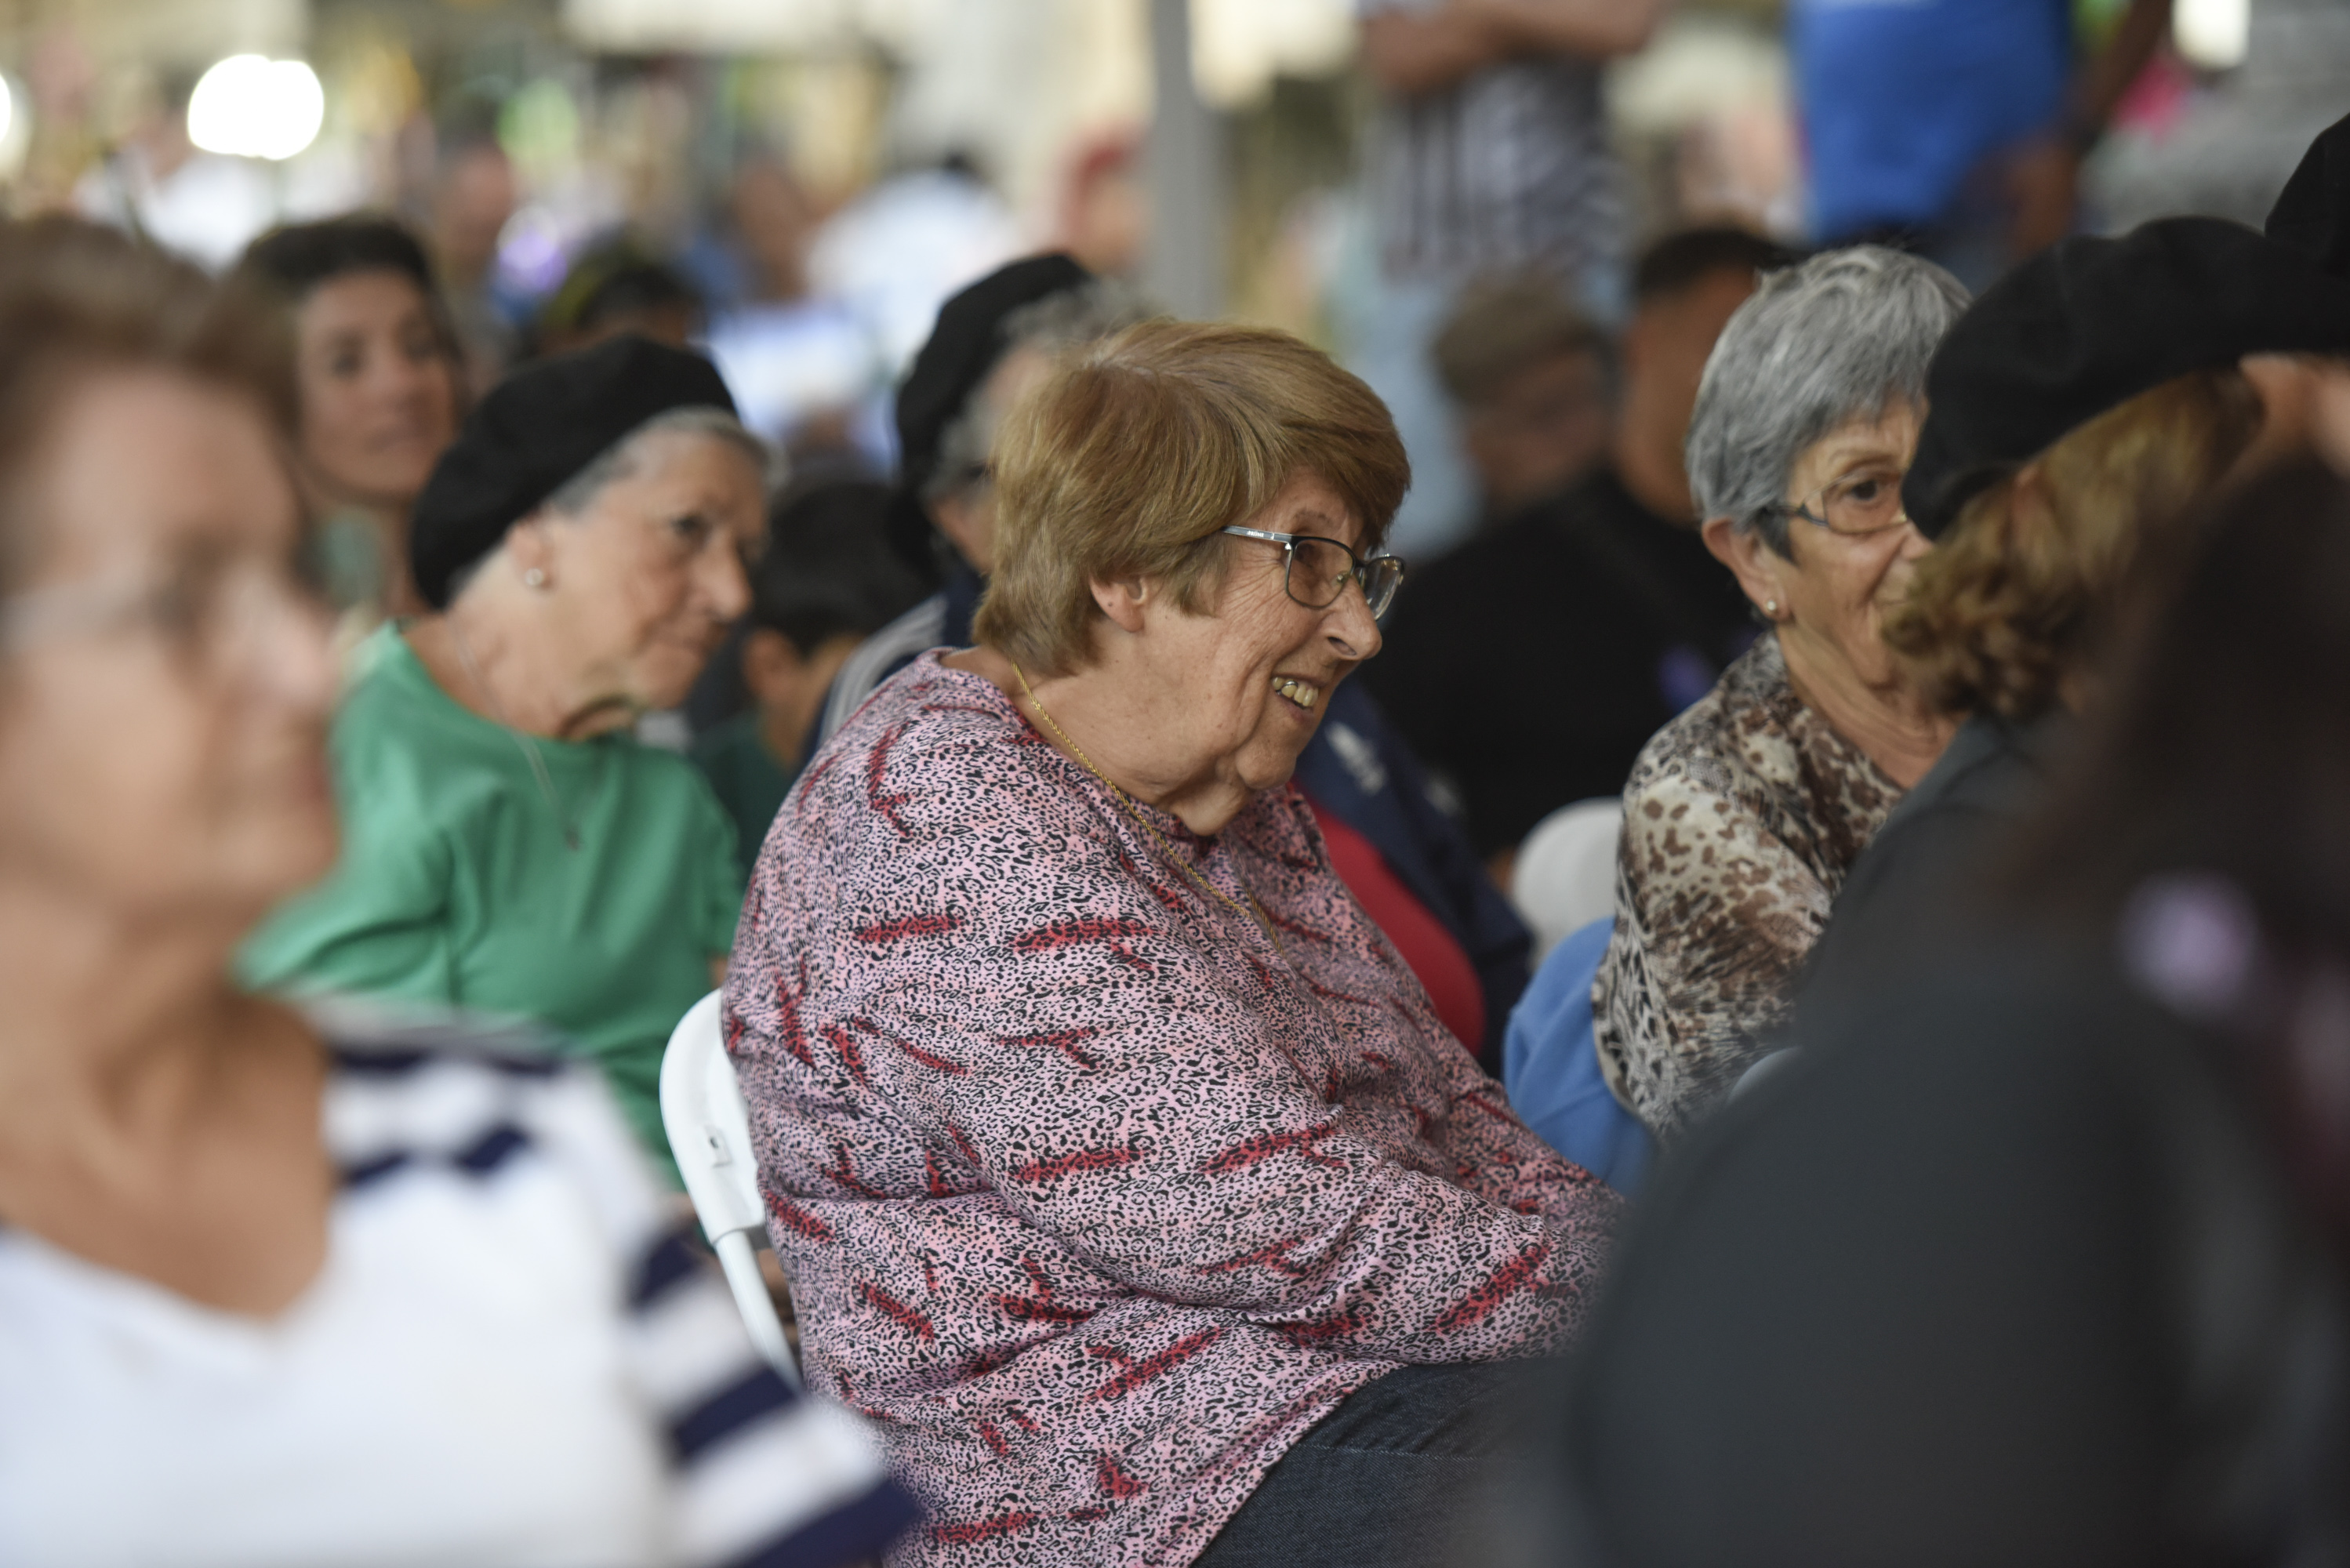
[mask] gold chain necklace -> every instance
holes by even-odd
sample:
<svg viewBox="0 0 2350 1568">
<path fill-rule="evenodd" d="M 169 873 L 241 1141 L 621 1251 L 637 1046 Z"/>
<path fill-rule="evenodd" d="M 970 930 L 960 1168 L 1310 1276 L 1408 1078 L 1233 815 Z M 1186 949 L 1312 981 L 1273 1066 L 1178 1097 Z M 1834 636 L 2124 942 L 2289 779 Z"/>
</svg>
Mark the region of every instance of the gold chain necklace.
<svg viewBox="0 0 2350 1568">
<path fill-rule="evenodd" d="M 1008 660 L 1031 706 L 1087 771 L 1108 791 L 1128 816 L 1158 844 L 1167 858 L 1207 893 L 1238 915 L 1253 919 L 1286 963 L 1286 952 L 1271 920 L 1253 891 L 1245 889 L 1250 904 L 1245 909 L 1201 874 L 1139 811 L 1126 793 L 1103 773 L 1057 723 L 1035 693 L 1017 660 Z"/>
</svg>

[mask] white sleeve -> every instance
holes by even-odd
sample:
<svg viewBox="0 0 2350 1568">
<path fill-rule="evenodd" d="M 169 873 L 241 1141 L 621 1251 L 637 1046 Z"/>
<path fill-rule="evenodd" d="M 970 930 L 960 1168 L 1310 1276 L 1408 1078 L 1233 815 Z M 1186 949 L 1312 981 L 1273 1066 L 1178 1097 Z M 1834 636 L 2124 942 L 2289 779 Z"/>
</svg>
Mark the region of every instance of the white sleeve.
<svg viewBox="0 0 2350 1568">
<path fill-rule="evenodd" d="M 569 1069 L 546 1085 L 544 1135 L 550 1153 L 580 1179 L 619 1251 L 625 1290 L 626 1354 L 645 1405 L 666 1434 L 673 1469 L 673 1514 L 680 1561 L 695 1565 L 749 1564 L 821 1568 L 875 1556 L 916 1517 L 915 1505 L 886 1475 L 878 1444 L 859 1418 L 818 1397 L 797 1394 L 756 1354 L 720 1275 L 700 1246 L 692 1223 L 676 1218 L 673 1199 L 657 1184 L 604 1085 L 588 1073 Z"/>
</svg>

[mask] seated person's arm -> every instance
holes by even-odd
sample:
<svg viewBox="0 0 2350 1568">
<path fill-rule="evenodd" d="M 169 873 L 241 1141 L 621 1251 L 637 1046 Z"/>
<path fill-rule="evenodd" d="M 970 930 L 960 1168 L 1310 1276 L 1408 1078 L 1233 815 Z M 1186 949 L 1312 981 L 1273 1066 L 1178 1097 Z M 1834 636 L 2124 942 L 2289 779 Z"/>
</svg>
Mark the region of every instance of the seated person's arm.
<svg viewBox="0 0 2350 1568">
<path fill-rule="evenodd" d="M 1648 42 L 1663 14 L 1668 0 L 1451 0 L 1427 13 L 1389 7 L 1366 16 L 1361 27 L 1364 63 L 1374 79 L 1389 92 L 1409 96 L 1446 88 L 1492 64 L 1524 55 L 1573 55 L 1597 61 L 1637 51 Z"/>
<path fill-rule="evenodd" d="M 1573 1224 L 1592 1207 L 1594 1190 L 1610 1190 L 1597 1178 L 1565 1158 L 1519 1117 L 1502 1085 L 1462 1056 L 1442 1063 L 1449 1077 L 1450 1112 L 1432 1139 L 1451 1161 L 1460 1181 L 1514 1212 L 1540 1215 Z"/>
<path fill-rule="evenodd" d="M 1170 916 L 1136 886 L 1133 900 L 1030 931 L 990 906 L 960 911 L 951 943 L 910 940 L 828 1004 L 865 1020 L 858 1070 L 945 1158 L 975 1163 L 995 1195 L 1100 1272 L 1149 1293 L 1232 1313 L 1353 1354 L 1428 1363 L 1542 1351 L 1577 1322 L 1617 1207 L 1603 1188 L 1551 1216 L 1521 1213 L 1455 1180 L 1455 1161 L 1432 1143 L 1409 1165 L 1342 1129 L 1342 1113 L 1303 1078 L 1284 1033 L 1300 1024 L 1295 1008 L 1275 1013 L 1263 979 L 1232 975 L 1161 934 Z M 741 1017 L 754 1034 L 789 1026 L 762 1003 L 778 990 L 770 952 L 739 949 Z M 838 1049 L 813 1024 L 777 1054 Z M 820 1150 L 783 1179 L 825 1188 Z M 1387 997 L 1331 1001 L 1331 1012 L 1360 1006 L 1390 1019 Z M 906 888 L 931 881 L 919 858 L 906 867 Z M 1574 1183 L 1570 1168 L 1552 1158 L 1548 1169 L 1560 1187 Z"/>
<path fill-rule="evenodd" d="M 801 1532 L 822 1528 L 843 1533 L 842 1552 L 878 1546 L 913 1515 L 912 1505 L 889 1483 L 876 1445 L 834 1406 L 797 1395 L 755 1352 L 720 1274 L 706 1257 L 691 1214 L 650 1174 L 634 1137 L 597 1074 L 568 1068 L 531 1083 L 516 1102 L 522 1127 L 572 1180 L 619 1275 L 612 1295 L 624 1311 L 618 1369 L 647 1412 L 671 1434 L 695 1434 L 671 1448 L 671 1507 L 680 1562 L 693 1564 L 760 1561 Z"/>
<path fill-rule="evenodd" d="M 1728 1092 L 1758 1054 L 1757 1040 L 1784 1017 L 1794 976 L 1827 919 L 1832 898 L 1802 858 L 1741 803 L 1669 774 L 1628 790 L 1617 883 L 1618 926 L 1595 990 L 1595 1031 L 1603 1061 L 1615 1054 L 1635 1113 L 1660 1136 L 1669 1136 Z"/>
</svg>

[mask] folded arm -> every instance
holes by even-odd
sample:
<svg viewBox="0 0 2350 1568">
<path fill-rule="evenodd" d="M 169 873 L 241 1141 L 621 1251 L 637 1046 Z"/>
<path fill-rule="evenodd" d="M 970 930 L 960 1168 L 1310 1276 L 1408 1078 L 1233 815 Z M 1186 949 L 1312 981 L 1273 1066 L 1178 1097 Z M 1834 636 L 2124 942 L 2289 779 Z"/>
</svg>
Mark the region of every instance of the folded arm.
<svg viewBox="0 0 2350 1568">
<path fill-rule="evenodd" d="M 1388 91 L 1409 96 L 1443 89 L 1494 63 L 1527 56 L 1566 55 L 1599 61 L 1637 51 L 1647 44 L 1666 10 L 1667 0 L 1451 0 L 1428 13 L 1383 8 L 1366 16 L 1360 28 L 1364 62 L 1375 80 Z"/>
<path fill-rule="evenodd" d="M 1757 1041 L 1784 1017 L 1795 975 L 1827 919 L 1832 898 L 1807 863 L 1739 801 L 1677 776 L 1656 781 L 1627 799 L 1618 879 L 1619 924 L 1595 992 L 1595 1025 L 1603 1054 L 1617 1054 L 1634 1111 L 1659 1136 L 1671 1134 L 1730 1088 L 1757 1053 Z"/>
</svg>

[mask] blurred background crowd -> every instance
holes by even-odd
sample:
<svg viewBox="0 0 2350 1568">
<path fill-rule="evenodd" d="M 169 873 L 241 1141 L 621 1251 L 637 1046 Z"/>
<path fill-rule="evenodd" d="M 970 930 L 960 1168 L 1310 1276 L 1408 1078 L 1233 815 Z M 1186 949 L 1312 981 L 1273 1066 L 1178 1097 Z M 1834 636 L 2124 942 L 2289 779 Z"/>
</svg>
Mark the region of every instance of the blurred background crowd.
<svg viewBox="0 0 2350 1568">
<path fill-rule="evenodd" d="M 1471 531 L 1481 491 L 1445 429 L 1443 390 L 1424 357 L 1461 277 L 1537 265 L 1563 276 L 1598 327 L 1620 327 L 1639 244 L 1690 223 L 1728 221 L 1794 243 L 1940 225 L 1981 234 L 2012 192 L 2038 238 L 2189 210 L 2257 220 L 2325 112 L 2349 48 L 2338 8 L 2316 0 L 2076 0 L 2062 36 L 2046 5 L 1989 6 L 1956 50 L 1883 31 L 1877 7 L 1738 0 L 1627 5 L 1532 72 L 1487 41 L 1446 40 L 1420 5 L 1151 0 L 25 0 L 0 15 L 0 192 L 16 213 L 67 206 L 138 228 L 217 269 L 266 227 L 361 209 L 400 215 L 426 244 L 463 328 L 475 392 L 519 357 L 574 344 L 623 317 L 706 339 L 755 429 L 886 472 L 894 455 L 883 403 L 947 293 L 1016 253 L 1057 246 L 1095 270 L 1139 279 L 1179 312 L 1278 325 L 1332 348 L 1398 409 L 1416 469 L 1396 546 L 1424 561 Z M 2072 146 L 2020 150 L 2100 57 L 2113 57 Z M 1458 180 L 1515 215 L 1469 217 L 1443 187 Z M 1960 274 L 1978 286 L 2003 253 L 1979 244 Z M 1445 137 L 1487 145 L 1447 174 Z M 1866 145 L 1896 119 L 1904 150 L 1890 159 Z M 1460 118 L 1450 131 L 1431 120 L 1434 88 Z M 1932 85 L 1953 99 L 1921 111 L 1915 95 Z"/>
<path fill-rule="evenodd" d="M 837 1527 L 774 1561 L 834 1562 L 902 1537 L 903 1561 L 1084 1562 L 1107 1541 L 1164 1561 L 1290 1562 L 1348 1421 L 1450 1424 L 1505 1405 L 1492 1365 L 1594 1336 L 1545 1422 L 1471 1457 L 1550 1467 L 1480 1561 L 1731 1562 L 1766 1520 L 1794 1563 L 1913 1546 L 1962 1514 L 1982 1550 L 2168 1542 L 2141 1519 L 2176 1503 L 2202 1561 L 2342 1560 L 2341 1177 L 2350 1143 L 2335 813 L 2343 459 L 2350 435 L 2350 7 L 2336 0 L 0 0 L 0 469 L 57 485 L 57 539 L 124 537 L 164 587 L 117 594 L 71 550 L 8 552 L 7 650 L 74 715 L 110 700 L 61 648 L 136 628 L 179 640 L 141 744 L 59 718 L 0 780 L 26 826 L 0 843 L 0 958 L 68 1037 L 122 1044 L 175 1012 L 278 1059 L 243 1100 L 189 1098 L 190 1140 L 275 1151 L 182 1192 L 160 1158 L 101 1205 L 56 1204 L 40 1096 L 111 1106 L 100 1049 L 1 1054 L 0 1288 L 52 1308 L 80 1282 L 33 1234 L 233 1314 L 285 1312 L 320 1262 L 286 1238 L 438 1162 L 482 1177 L 524 1149 L 602 1203 L 595 1334 L 632 1335 L 629 1431 L 671 1421 L 671 1458 L 615 1440 L 685 1519 L 739 1478 L 677 1433 L 835 1457 L 823 1496 L 733 1507 L 723 1548 Z M 673 1027 L 716 984 L 723 1046 L 751 1093 L 763 1198 L 822 1405 L 773 1345 L 754 1358 L 684 1241 L 661 1072 Z M 1232 1008 L 1214 1074 L 1163 1089 L 1189 1147 L 1166 1185 L 1092 1079 L 1143 1034 Z M 449 1004 L 544 1030 L 595 1064 L 626 1125 L 536 1054 L 277 1011 L 273 995 Z M 1118 533 L 1270 576 L 1167 628 L 1088 568 Z M 1200 1220 L 1363 1213 L 1320 1253 L 1268 1230 L 1159 1279 L 1160 1210 L 1243 1172 L 1262 1192 Z M 188 739 L 235 705 L 280 713 L 280 815 L 234 779 L 234 834 L 193 815 L 224 756 Z M 1248 738 L 1185 768 L 1250 782 L 1214 811 L 1144 796 L 1121 762 L 1216 741 L 1222 703 Z M 1298 1457 L 1218 1473 L 1152 1443 L 1236 1389 L 1257 1403 L 1217 1421 Z M 177 1201 L 276 1238 L 267 1270 L 152 1245 Z M 190 865 L 187 894 L 88 824 L 78 765 Z M 1113 1311 L 1186 1336 L 1152 1356 L 1015 1336 Z M 113 1354 L 89 1337 L 0 1369 L 68 1407 Z M 183 492 L 240 523 L 201 552 L 131 527 Z M 904 869 L 970 846 L 961 803 L 993 791 L 995 842 L 1060 847 Z M 153 919 L 197 953 L 151 991 L 120 985 Z M 0 1478 L 0 1539 L 42 1539 L 64 1511 Z M 730 1361 L 698 1382 L 637 1341 L 707 1345 L 714 1315 Z M 446 1215 L 404 1232 L 421 1276 L 450 1262 Z M 1099 967 L 1039 990 L 1033 958 L 1079 948 Z M 1471 1262 L 1432 1265 L 1409 1189 Z M 1194 993 L 1136 1000 L 1123 969 L 1181 975 Z M 1214 490 L 1225 448 L 1288 466 Z M 1451 1524 L 1441 1481 L 1384 1506 Z M 494 1253 L 524 1224 L 486 1206 L 466 1220 Z M 900 898 L 951 884 L 972 907 L 907 913 Z M 2106 1471 L 2018 1475 L 2077 1446 Z M 339 1360 L 380 1332 L 351 1297 Z"/>
</svg>

